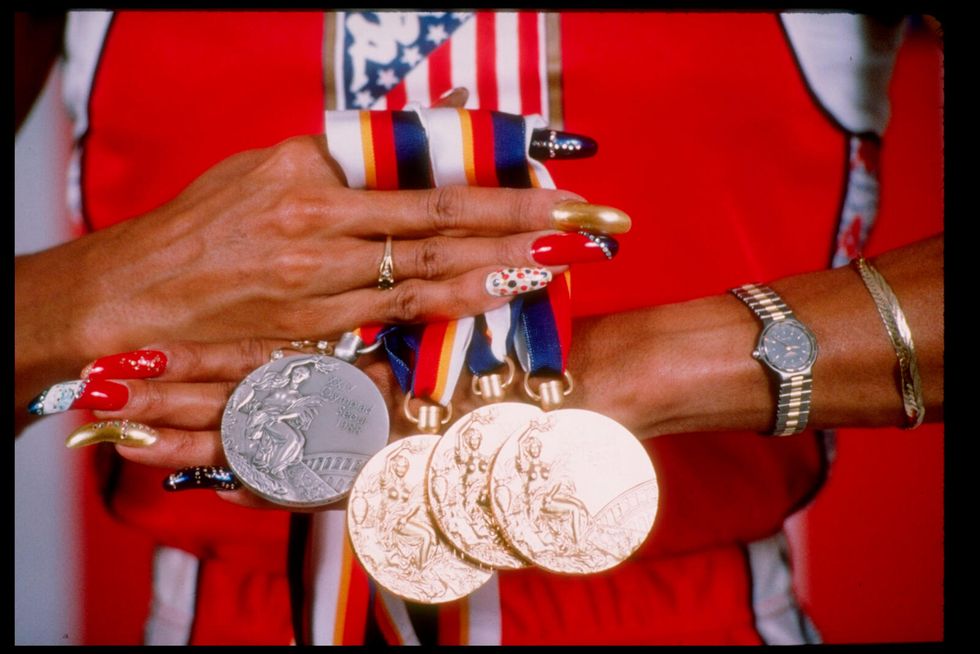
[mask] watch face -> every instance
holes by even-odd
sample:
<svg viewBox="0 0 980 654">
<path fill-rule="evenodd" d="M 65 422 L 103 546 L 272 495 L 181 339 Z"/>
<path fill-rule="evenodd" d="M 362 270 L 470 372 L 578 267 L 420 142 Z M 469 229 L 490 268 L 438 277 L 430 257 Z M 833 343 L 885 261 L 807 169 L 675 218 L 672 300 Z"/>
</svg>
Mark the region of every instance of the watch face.
<svg viewBox="0 0 980 654">
<path fill-rule="evenodd" d="M 766 359 L 773 367 L 786 372 L 794 372 L 802 370 L 810 366 L 815 358 L 815 342 L 803 326 L 795 320 L 784 320 L 770 324 L 761 335 L 761 349 Z"/>
</svg>

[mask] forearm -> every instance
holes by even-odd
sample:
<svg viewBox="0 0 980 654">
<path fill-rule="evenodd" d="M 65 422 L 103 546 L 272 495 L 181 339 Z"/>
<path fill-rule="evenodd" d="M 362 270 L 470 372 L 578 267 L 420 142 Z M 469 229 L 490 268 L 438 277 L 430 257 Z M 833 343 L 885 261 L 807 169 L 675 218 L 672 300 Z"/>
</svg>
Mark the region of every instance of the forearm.
<svg viewBox="0 0 980 654">
<path fill-rule="evenodd" d="M 570 366 L 579 390 L 571 396 L 575 404 L 596 408 L 622 421 L 642 437 L 685 432 L 743 430 L 762 432 L 772 428 L 776 396 L 764 368 L 750 356 L 760 332 L 760 323 L 743 303 L 729 293 L 686 302 L 577 322 Z M 897 380 L 897 358 L 872 299 L 856 271 L 849 267 L 767 281 L 814 333 L 820 350 L 813 368 L 813 390 L 809 425 L 815 428 L 850 426 L 896 426 L 904 424 L 903 404 Z M 892 252 L 872 260 L 899 299 L 914 337 L 928 421 L 943 419 L 943 237 L 939 236 Z"/>
</svg>

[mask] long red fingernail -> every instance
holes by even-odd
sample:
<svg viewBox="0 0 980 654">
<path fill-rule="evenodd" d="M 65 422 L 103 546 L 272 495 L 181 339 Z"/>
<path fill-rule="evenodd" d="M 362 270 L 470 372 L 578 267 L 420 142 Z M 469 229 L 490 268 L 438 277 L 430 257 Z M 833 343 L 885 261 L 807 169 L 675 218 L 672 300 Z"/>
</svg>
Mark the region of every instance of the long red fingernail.
<svg viewBox="0 0 980 654">
<path fill-rule="evenodd" d="M 548 266 L 611 260 L 618 251 L 618 242 L 609 236 L 582 232 L 552 234 L 539 238 L 532 244 L 531 255 L 535 262 Z"/>
<path fill-rule="evenodd" d="M 128 401 L 129 395 L 128 388 L 124 385 L 104 379 L 96 378 L 59 383 L 50 387 L 37 396 L 29 405 L 28 412 L 37 415 L 48 415 L 69 410 L 84 409 L 110 411 L 118 410 L 124 407 Z"/>
<path fill-rule="evenodd" d="M 166 356 L 163 352 L 154 350 L 137 350 L 130 352 L 116 354 L 100 358 L 86 366 L 81 373 L 81 378 L 92 378 L 96 377 L 122 379 L 138 379 L 156 377 L 160 375 L 165 371 L 168 361 Z"/>
</svg>

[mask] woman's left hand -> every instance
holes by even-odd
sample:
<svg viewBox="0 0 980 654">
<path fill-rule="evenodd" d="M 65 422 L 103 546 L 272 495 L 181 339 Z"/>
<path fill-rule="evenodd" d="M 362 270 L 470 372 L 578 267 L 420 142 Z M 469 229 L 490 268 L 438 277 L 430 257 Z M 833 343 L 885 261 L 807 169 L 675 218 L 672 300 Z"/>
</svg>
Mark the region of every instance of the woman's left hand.
<svg viewBox="0 0 980 654">
<path fill-rule="evenodd" d="M 150 346 L 142 350 L 103 357 L 85 367 L 80 381 L 54 385 L 47 393 L 84 388 L 72 408 L 92 408 L 98 421 L 79 428 L 68 439 L 68 446 L 77 447 L 102 442 L 112 442 L 123 458 L 142 464 L 172 470 L 202 467 L 225 467 L 228 463 L 221 442 L 221 419 L 229 398 L 241 381 L 255 369 L 269 362 L 273 351 L 282 350 L 284 354 L 295 353 L 289 341 L 252 339 L 240 341 L 209 344 L 192 342 L 180 342 Z M 396 402 L 395 395 L 400 392 L 384 361 L 372 355 L 364 355 L 361 368 L 379 388 L 390 413 Z M 282 508 L 244 489 L 227 491 L 215 488 L 221 497 L 234 503 L 255 508 Z"/>
</svg>

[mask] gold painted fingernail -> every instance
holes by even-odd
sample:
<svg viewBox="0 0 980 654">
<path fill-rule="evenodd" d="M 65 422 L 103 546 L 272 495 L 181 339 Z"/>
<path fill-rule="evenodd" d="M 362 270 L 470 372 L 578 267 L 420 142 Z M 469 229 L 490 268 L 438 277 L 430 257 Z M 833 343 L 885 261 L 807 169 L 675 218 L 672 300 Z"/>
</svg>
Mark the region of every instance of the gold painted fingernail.
<svg viewBox="0 0 980 654">
<path fill-rule="evenodd" d="M 557 203 L 552 210 L 552 218 L 557 229 L 565 231 L 577 231 L 582 230 L 599 233 L 610 234 L 618 234 L 628 232 L 631 227 L 631 219 L 626 213 L 613 207 L 591 204 L 575 200 Z"/>
<path fill-rule="evenodd" d="M 149 426 L 139 423 L 126 420 L 111 420 L 90 423 L 75 430 L 66 440 L 66 446 L 72 449 L 103 442 L 107 442 L 134 447 L 146 447 L 156 442 L 159 433 Z"/>
</svg>

